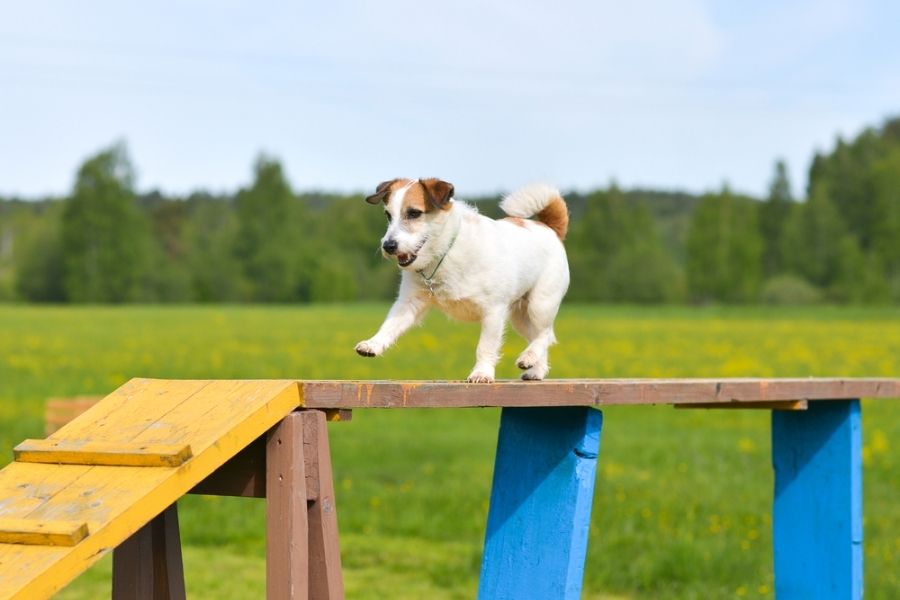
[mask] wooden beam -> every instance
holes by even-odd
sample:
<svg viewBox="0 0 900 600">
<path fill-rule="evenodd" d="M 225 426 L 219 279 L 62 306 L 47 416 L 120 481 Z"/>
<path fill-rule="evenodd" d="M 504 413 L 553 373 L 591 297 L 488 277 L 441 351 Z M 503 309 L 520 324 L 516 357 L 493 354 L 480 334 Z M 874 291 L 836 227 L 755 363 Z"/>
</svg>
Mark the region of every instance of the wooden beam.
<svg viewBox="0 0 900 600">
<path fill-rule="evenodd" d="M 28 439 L 14 447 L 14 461 L 22 463 L 38 463 L 71 465 L 150 467 L 178 467 L 192 457 L 190 444 L 176 444 L 111 443 L 107 442 L 58 439 Z"/>
<path fill-rule="evenodd" d="M 526 598 L 577 600 L 581 593 L 602 422 L 601 411 L 580 407 L 554 408 L 505 408 L 502 413 L 478 595 L 479 600 L 515 600 Z"/>
<path fill-rule="evenodd" d="M 332 467 L 326 423 L 326 416 L 323 411 L 310 410 L 298 412 L 303 420 L 304 456 L 308 497 L 308 549 L 309 571 L 309 598 L 317 600 L 343 600 L 344 592 Z"/>
<path fill-rule="evenodd" d="M 88 524 L 78 521 L 52 521 L 28 519 L 2 518 L 0 522 L 0 543 L 54 546 L 74 546 L 88 535 Z"/>
<path fill-rule="evenodd" d="M 900 398 L 900 378 L 795 378 L 791 379 L 589 379 L 549 380 L 541 382 L 501 381 L 491 384 L 472 384 L 444 381 L 300 381 L 302 405 L 307 408 L 401 408 L 589 406 L 652 404 L 716 404 L 794 401 L 798 399 L 817 400 L 836 400 L 858 398 Z"/>
<path fill-rule="evenodd" d="M 186 594 L 177 510 L 177 506 L 173 504 L 161 514 L 154 518 L 116 548 L 113 554 L 112 600 L 185 600 Z"/>
<path fill-rule="evenodd" d="M 267 435 L 266 450 L 267 541 L 266 552 L 266 597 L 270 600 L 307 600 L 309 564 L 308 557 L 308 533 L 306 481 L 304 458 L 303 420 L 299 412 L 291 412 Z"/>
<path fill-rule="evenodd" d="M 857 399 L 837 402 L 815 402 L 804 412 L 772 412 L 772 458 L 775 475 L 773 515 L 773 531 L 775 594 L 778 599 L 839 598 L 858 600 L 863 596 L 863 537 L 861 427 L 860 404 Z"/>
<path fill-rule="evenodd" d="M 673 408 L 680 409 L 761 409 L 799 411 L 807 410 L 808 406 L 808 400 L 786 400 L 784 401 L 737 402 L 725 403 L 703 403 L 681 404 L 675 404 Z"/>
</svg>

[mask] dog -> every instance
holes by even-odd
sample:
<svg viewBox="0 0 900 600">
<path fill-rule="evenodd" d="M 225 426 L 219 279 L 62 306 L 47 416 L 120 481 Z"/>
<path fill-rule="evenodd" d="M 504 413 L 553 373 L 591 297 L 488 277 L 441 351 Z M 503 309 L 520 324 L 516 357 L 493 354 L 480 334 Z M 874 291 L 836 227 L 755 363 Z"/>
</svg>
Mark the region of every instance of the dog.
<svg viewBox="0 0 900 600">
<path fill-rule="evenodd" d="M 529 343 L 516 362 L 524 380 L 543 380 L 549 371 L 548 348 L 556 341 L 553 324 L 569 284 L 568 258 L 563 244 L 568 228 L 569 216 L 565 202 L 557 189 L 541 184 L 527 186 L 506 196 L 499 206 L 508 217 L 496 220 L 481 215 L 474 207 L 454 200 L 454 185 L 439 179 L 395 179 L 383 182 L 365 200 L 372 205 L 383 204 L 388 227 L 380 243 L 383 257 L 396 261 L 402 272 L 398 297 L 375 336 L 356 345 L 356 353 L 366 357 L 379 356 L 413 325 L 417 324 L 432 305 L 457 320 L 481 322 L 481 331 L 476 351 L 476 362 L 466 381 L 470 383 L 493 383 L 507 320 Z"/>
</svg>

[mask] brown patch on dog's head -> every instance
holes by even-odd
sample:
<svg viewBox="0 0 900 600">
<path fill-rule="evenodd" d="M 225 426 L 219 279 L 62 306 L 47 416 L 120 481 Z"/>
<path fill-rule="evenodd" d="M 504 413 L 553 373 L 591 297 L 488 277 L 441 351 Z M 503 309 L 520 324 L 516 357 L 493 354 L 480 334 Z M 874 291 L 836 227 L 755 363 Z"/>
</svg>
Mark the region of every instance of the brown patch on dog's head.
<svg viewBox="0 0 900 600">
<path fill-rule="evenodd" d="M 382 202 L 386 202 L 392 190 L 393 185 L 400 180 L 396 178 L 391 180 L 382 182 L 378 185 L 374 194 L 370 195 L 365 198 L 366 202 L 374 205 Z"/>
<path fill-rule="evenodd" d="M 442 180 L 433 178 L 419 180 L 421 187 L 424 191 L 424 196 L 427 204 L 436 209 L 445 210 L 449 209 L 451 200 L 454 194 L 454 186 L 451 184 Z"/>
</svg>

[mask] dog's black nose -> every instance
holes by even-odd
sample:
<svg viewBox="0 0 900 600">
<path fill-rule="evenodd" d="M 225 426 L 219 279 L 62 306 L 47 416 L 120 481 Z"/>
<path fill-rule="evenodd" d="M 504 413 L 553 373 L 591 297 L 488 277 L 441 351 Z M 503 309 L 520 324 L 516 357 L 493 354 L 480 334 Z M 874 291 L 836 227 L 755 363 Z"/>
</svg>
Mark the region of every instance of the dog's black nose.
<svg viewBox="0 0 900 600">
<path fill-rule="evenodd" d="M 396 252 L 398 245 L 397 240 L 390 239 L 383 242 L 382 246 L 383 250 L 390 254 Z"/>
</svg>

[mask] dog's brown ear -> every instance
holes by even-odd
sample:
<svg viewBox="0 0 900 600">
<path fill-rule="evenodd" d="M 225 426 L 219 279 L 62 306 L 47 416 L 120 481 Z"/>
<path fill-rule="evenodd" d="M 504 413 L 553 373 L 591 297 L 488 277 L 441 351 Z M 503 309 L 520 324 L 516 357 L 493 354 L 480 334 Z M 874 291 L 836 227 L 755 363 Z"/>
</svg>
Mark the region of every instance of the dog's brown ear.
<svg viewBox="0 0 900 600">
<path fill-rule="evenodd" d="M 433 207 L 439 209 L 448 209 L 450 200 L 454 194 L 454 186 L 451 184 L 442 180 L 433 178 L 419 180 L 424 187 L 426 199 Z"/>
<path fill-rule="evenodd" d="M 375 194 L 370 195 L 365 198 L 366 202 L 374 205 L 383 202 L 385 202 L 390 192 L 390 187 L 399 179 L 394 179 L 378 184 Z"/>
</svg>

